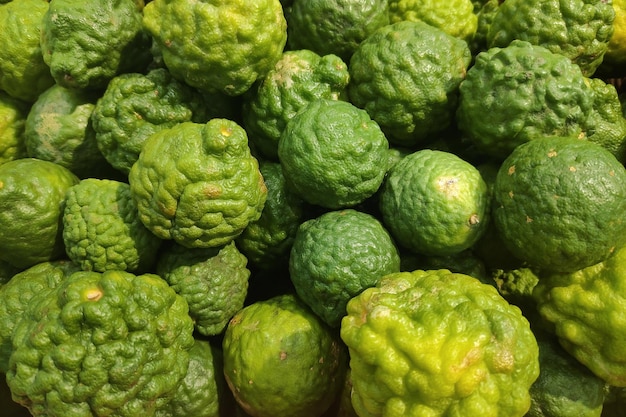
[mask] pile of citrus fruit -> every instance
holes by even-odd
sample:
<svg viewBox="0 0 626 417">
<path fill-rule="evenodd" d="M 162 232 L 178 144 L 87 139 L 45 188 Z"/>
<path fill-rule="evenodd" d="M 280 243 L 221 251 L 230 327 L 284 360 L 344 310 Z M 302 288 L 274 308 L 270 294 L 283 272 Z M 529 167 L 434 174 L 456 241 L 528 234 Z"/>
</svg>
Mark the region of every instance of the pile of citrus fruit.
<svg viewBox="0 0 626 417">
<path fill-rule="evenodd" d="M 626 49 L 626 0 L 587 0 L 0 0 L 0 277 L 0 406 L 7 417 L 623 417 L 626 406 Z"/>
</svg>

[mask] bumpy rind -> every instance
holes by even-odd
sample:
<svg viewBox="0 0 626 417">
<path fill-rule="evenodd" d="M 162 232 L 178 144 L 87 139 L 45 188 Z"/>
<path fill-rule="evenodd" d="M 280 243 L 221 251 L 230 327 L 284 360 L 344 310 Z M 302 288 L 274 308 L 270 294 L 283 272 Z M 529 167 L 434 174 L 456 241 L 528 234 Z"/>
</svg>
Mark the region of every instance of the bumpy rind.
<svg viewBox="0 0 626 417">
<path fill-rule="evenodd" d="M 267 189 L 259 169 L 257 159 L 251 155 L 245 130 L 235 122 L 227 119 L 212 119 L 205 124 L 185 122 L 155 133 L 147 139 L 137 161 L 130 170 L 129 179 L 132 195 L 136 202 L 141 220 L 146 227 L 162 239 L 171 239 L 186 247 L 216 247 L 229 243 L 241 233 L 249 223 L 259 218 L 267 197 Z"/>
<path fill-rule="evenodd" d="M 191 249 L 178 245 L 174 245 L 161 252 L 160 258 L 156 266 L 157 273 L 164 278 L 177 293 L 187 300 L 189 307 L 189 314 L 193 318 L 196 331 L 200 334 L 206 336 L 214 336 L 222 333 L 232 316 L 243 307 L 247 294 L 250 271 L 247 267 L 247 259 L 238 249 L 234 241 L 219 248 L 206 248 Z"/>
<path fill-rule="evenodd" d="M 193 345 L 193 325 L 184 299 L 175 293 L 162 278 L 152 274 L 136 275 L 122 271 L 109 271 L 102 273 L 79 271 L 69 276 L 51 292 L 32 299 L 27 311 L 16 325 L 12 338 L 13 352 L 10 358 L 7 381 L 15 400 L 28 408 L 34 416 L 54 415 L 65 416 L 92 414 L 129 417 L 138 415 L 152 416 L 157 407 L 171 399 L 188 369 L 189 350 Z"/>
<path fill-rule="evenodd" d="M 147 229 L 140 220 L 135 202 L 132 197 L 129 185 L 125 182 L 104 179 L 86 178 L 68 190 L 62 219 L 63 223 L 63 239 L 67 255 L 73 261 L 80 265 L 83 270 L 101 272 L 108 270 L 121 270 L 131 272 L 144 272 L 153 266 L 161 240 Z"/>
<path fill-rule="evenodd" d="M 264 0 L 256 2 L 252 8 L 246 0 L 212 0 L 208 2 L 156 0 L 147 4 L 144 10 L 144 25 L 159 46 L 163 61 L 174 76 L 201 90 L 209 92 L 219 91 L 232 96 L 239 96 L 249 89 L 256 80 L 264 76 L 279 59 L 287 40 L 286 22 L 280 0 Z"/>
<path fill-rule="evenodd" d="M 416 415 L 442 416 L 449 415 L 501 415 L 522 417 L 530 407 L 529 388 L 539 375 L 538 346 L 528 322 L 517 308 L 504 300 L 493 286 L 483 284 L 472 277 L 444 270 L 416 271 L 386 275 L 374 288 L 367 289 L 348 303 L 347 316 L 342 320 L 341 337 L 349 348 L 351 375 L 353 386 L 352 402 L 358 415 L 362 417 Z"/>
</svg>

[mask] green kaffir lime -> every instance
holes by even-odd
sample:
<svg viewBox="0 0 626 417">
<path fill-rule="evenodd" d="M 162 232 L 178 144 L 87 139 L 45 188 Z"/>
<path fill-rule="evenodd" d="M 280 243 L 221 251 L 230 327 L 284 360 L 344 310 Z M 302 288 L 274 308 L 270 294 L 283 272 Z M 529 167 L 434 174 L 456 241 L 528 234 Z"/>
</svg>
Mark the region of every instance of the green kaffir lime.
<svg viewBox="0 0 626 417">
<path fill-rule="evenodd" d="M 493 286 L 482 283 L 473 277 L 444 270 L 416 271 L 385 275 L 375 287 L 369 288 L 350 300 L 347 306 L 347 315 L 341 322 L 341 337 L 349 349 L 352 384 L 352 403 L 357 414 L 362 417 L 403 416 L 494 416 L 523 417 L 530 407 L 529 389 L 539 374 L 538 346 L 528 322 L 517 307 L 510 305 Z"/>
<path fill-rule="evenodd" d="M 156 410 L 171 399 L 188 371 L 189 351 L 193 345 L 193 323 L 188 314 L 187 304 L 162 278 L 152 274 L 135 275 L 124 271 L 107 271 L 103 273 L 78 271 L 63 279 L 53 290 L 35 295 L 15 326 L 12 336 L 13 351 L 10 356 L 7 382 L 17 402 L 27 407 L 34 416 L 96 416 L 127 417 L 140 415 L 153 416 Z"/>
<path fill-rule="evenodd" d="M 318 99 L 332 99 L 336 100 L 341 98 L 349 81 L 349 75 L 346 63 L 333 54 L 321 56 L 309 50 L 293 50 L 284 52 L 274 67 L 243 96 L 243 123 L 255 148 L 268 159 L 277 160 L 277 151 L 279 139 L 287 123 L 295 114 L 312 101 Z"/>
<path fill-rule="evenodd" d="M 0 165 L 0 258 L 18 268 L 26 268 L 41 262 L 58 259 L 66 256 L 62 238 L 62 215 L 64 208 L 66 193 L 69 188 L 79 182 L 79 178 L 66 168 L 52 162 L 31 158 L 21 158 Z"/>
<path fill-rule="evenodd" d="M 224 373 L 228 384 L 238 403 L 245 412 L 256 417 L 300 417 L 319 416 L 330 407 L 342 388 L 347 365 L 345 349 L 335 332 L 328 327 L 294 294 L 283 294 L 247 305 L 231 319 L 223 337 Z"/>
<path fill-rule="evenodd" d="M 247 295 L 250 272 L 247 266 L 247 259 L 238 249 L 233 241 L 220 248 L 187 248 L 181 245 L 173 244 L 167 247 L 160 253 L 156 269 L 157 274 L 164 278 L 177 293 L 187 300 L 190 315 L 194 321 L 195 331 L 204 336 L 214 336 L 222 333 L 232 316 L 243 307 Z"/>
<path fill-rule="evenodd" d="M 0 164 L 16 159 L 27 157 L 27 152 L 25 140 L 25 128 L 26 120 L 29 110 L 29 104 L 12 97 L 0 89 Z"/>
<path fill-rule="evenodd" d="M 320 99 L 311 102 L 289 121 L 279 140 L 278 155 L 287 184 L 293 192 L 309 203 L 332 209 L 344 208 L 356 205 L 374 194 L 382 183 L 386 172 L 389 144 L 387 139 L 377 123 L 371 119 L 367 112 L 358 108 L 349 102 L 326 99 Z"/>
<path fill-rule="evenodd" d="M 63 224 L 63 240 L 68 257 L 87 271 L 103 272 L 107 270 L 121 270 L 131 272 L 145 272 L 151 269 L 156 259 L 157 251 L 162 241 L 147 229 L 140 220 L 136 204 L 131 195 L 130 186 L 126 183 L 115 180 L 86 178 L 68 189 L 62 218 Z"/>
<path fill-rule="evenodd" d="M 33 298 L 51 290 L 61 283 L 69 275 L 80 270 L 78 265 L 66 259 L 47 262 L 42 262 L 13 275 L 10 281 L 0 287 L 0 373 L 5 374 L 9 368 L 9 359 L 13 350 L 11 338 L 16 324 L 28 308 Z"/>
<path fill-rule="evenodd" d="M 475 63 L 467 72 L 467 76 L 460 86 L 460 97 L 456 117 L 459 130 L 484 154 L 503 161 L 516 146 L 538 137 L 549 135 L 556 136 L 584 136 L 586 124 L 593 107 L 593 92 L 579 68 L 568 59 L 545 48 L 525 41 L 514 41 L 504 48 L 494 47 L 477 55 Z"/>
<path fill-rule="evenodd" d="M 546 47 L 550 51 L 564 56 L 580 67 L 584 75 L 591 76 L 602 62 L 604 54 L 608 51 L 608 43 L 613 31 L 615 13 L 611 1 L 599 0 L 509 0 L 501 3 L 493 17 L 487 35 L 487 46 L 492 47 L 504 47 L 515 40 L 521 40 Z"/>
<path fill-rule="evenodd" d="M 136 202 L 142 224 L 162 239 L 170 239 L 186 247 L 218 247 L 230 242 L 240 234 L 250 222 L 259 218 L 267 196 L 267 190 L 256 159 L 251 154 L 245 129 L 232 120 L 215 118 L 206 123 L 183 122 L 166 129 L 159 130 L 146 139 L 137 161 L 132 167 L 129 176 L 131 192 Z"/>
<path fill-rule="evenodd" d="M 251 265 L 258 269 L 274 269 L 279 265 L 286 264 L 298 228 L 306 216 L 305 203 L 302 199 L 289 190 L 283 174 L 281 165 L 277 162 L 260 161 L 260 170 L 267 188 L 267 198 L 264 207 L 258 220 L 249 223 L 240 236 L 236 238 L 237 246 L 248 259 Z"/>
<path fill-rule="evenodd" d="M 348 61 L 361 42 L 378 29 L 390 23 L 388 0 L 294 0 L 287 16 L 288 30 L 287 44 L 292 49 L 307 49 L 322 55 L 334 54 Z"/>
<path fill-rule="evenodd" d="M 155 417 L 212 417 L 233 416 L 234 400 L 226 383 L 223 371 L 223 357 L 221 349 L 208 341 L 196 338 L 194 344 L 189 351 L 189 362 L 188 371 L 178 387 L 175 396 L 162 408 L 156 411 Z"/>
<path fill-rule="evenodd" d="M 626 163 L 626 119 L 622 112 L 623 108 L 618 94 L 614 85 L 606 82 L 599 78 L 589 78 L 588 81 L 593 91 L 593 105 L 591 113 L 585 124 L 586 126 L 586 138 L 592 142 L 597 143 L 606 148 L 622 163 Z"/>
<path fill-rule="evenodd" d="M 91 117 L 97 99 L 97 95 L 79 90 L 66 88 L 56 83 L 38 96 L 31 107 L 25 122 L 25 143 L 28 156 L 56 163 L 67 168 L 80 178 L 106 176 L 114 171 L 104 158 L 97 145 L 95 132 L 91 123 Z"/>
<path fill-rule="evenodd" d="M 517 147 L 501 165 L 495 182 L 493 212 L 494 223 L 504 245 L 518 258 L 527 262 L 530 266 L 554 271 L 571 272 L 601 262 L 626 243 L 626 221 L 622 218 L 626 207 L 626 169 L 607 149 L 589 141 L 568 137 L 545 137 L 535 139 Z"/>
<path fill-rule="evenodd" d="M 380 28 L 360 44 L 349 62 L 350 82 L 348 89 L 350 101 L 367 112 L 381 127 L 391 142 L 398 145 L 411 146 L 429 139 L 433 134 L 443 131 L 452 124 L 457 103 L 458 88 L 465 75 L 471 60 L 471 53 L 466 42 L 424 22 L 402 21 Z"/>
<path fill-rule="evenodd" d="M 602 415 L 606 383 L 600 378 L 595 375 L 560 346 L 557 338 L 552 334 L 534 329 L 539 349 L 540 375 L 530 388 L 531 400 L 531 408 L 525 417 L 569 417 L 573 416 L 588 417 L 598 417 Z"/>
<path fill-rule="evenodd" d="M 109 163 L 121 172 L 127 175 L 135 162 L 147 137 L 159 130 L 171 127 L 182 122 L 204 123 L 213 117 L 230 115 L 234 104 L 217 94 L 205 96 L 195 89 L 176 79 L 164 68 L 156 68 L 144 73 L 126 73 L 116 76 L 109 82 L 105 91 L 96 103 L 91 118 L 98 148 Z"/>
<path fill-rule="evenodd" d="M 490 217 L 490 197 L 487 185 L 477 168 L 454 154 L 442 151 L 424 149 L 406 156 L 392 167 L 380 191 L 380 208 L 383 222 L 399 244 L 410 251 L 425 255 L 445 256 L 459 253 L 471 247 L 485 233 Z"/>
<path fill-rule="evenodd" d="M 535 287 L 532 295 L 537 303 L 537 309 L 549 331 L 556 335 L 561 346 L 575 358 L 597 376 L 612 386 L 626 387 L 626 353 L 624 335 L 626 324 L 623 319 L 626 309 L 626 262 L 626 250 L 623 246 L 603 262 L 570 273 L 555 273 L 543 275 Z"/>
<path fill-rule="evenodd" d="M 0 51 L 0 88 L 14 98 L 28 102 L 33 102 L 41 93 L 55 83 L 43 58 L 43 51 L 40 43 L 41 23 L 49 7 L 49 2 L 42 0 L 13 0 L 0 5 L 0 27 L 2 27 L 3 47 Z"/>
<path fill-rule="evenodd" d="M 67 88 L 103 90 L 114 76 L 128 72 L 142 71 L 151 60 L 150 46 L 151 38 L 142 26 L 142 15 L 143 3 L 135 0 L 85 0 L 78 2 L 70 0 L 54 0 L 42 19 L 41 44 L 44 59 L 56 83 Z"/>
<path fill-rule="evenodd" d="M 253 5 L 244 0 L 213 0 L 198 2 L 191 0 L 153 0 L 145 5 L 143 24 L 158 45 L 164 63 L 174 76 L 192 86 L 204 91 L 219 91 L 233 96 L 240 95 L 249 89 L 256 80 L 265 76 L 279 59 L 287 40 L 287 30 L 281 2 L 277 0 L 256 0 Z"/>
<path fill-rule="evenodd" d="M 474 11 L 474 5 L 471 0 L 389 0 L 389 11 L 391 23 L 405 20 L 414 21 L 422 21 L 433 26 L 438 28 L 451 35 L 467 41 L 472 39 L 476 31 L 478 18 Z"/>
<path fill-rule="evenodd" d="M 380 221 L 369 214 L 352 209 L 327 212 L 318 217 L 304 222 L 299 227 L 290 252 L 289 261 L 290 276 L 298 295 L 329 326 L 338 328 L 343 317 L 346 313 L 346 305 L 350 299 L 369 287 L 373 287 L 384 275 L 400 271 L 400 256 L 393 240 Z"/>
</svg>

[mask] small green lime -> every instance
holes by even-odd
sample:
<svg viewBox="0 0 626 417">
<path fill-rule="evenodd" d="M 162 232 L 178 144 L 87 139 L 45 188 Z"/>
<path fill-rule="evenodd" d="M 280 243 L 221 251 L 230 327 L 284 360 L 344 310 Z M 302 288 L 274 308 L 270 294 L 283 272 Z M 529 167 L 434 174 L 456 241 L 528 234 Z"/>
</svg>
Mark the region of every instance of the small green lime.
<svg viewBox="0 0 626 417">
<path fill-rule="evenodd" d="M 28 103 L 13 98 L 0 89 L 0 164 L 16 159 L 23 158 L 28 156 L 25 140 L 25 128 L 26 120 L 29 110 Z"/>
<path fill-rule="evenodd" d="M 171 72 L 173 76 L 200 90 L 210 92 L 218 91 L 233 96 L 241 95 L 250 88 L 256 80 L 265 76 L 280 58 L 287 40 L 287 26 L 281 2 L 277 0 L 256 0 L 253 6 L 247 0 L 212 0 L 200 2 L 193 0 L 154 0 L 147 3 L 143 11 L 143 24 L 158 45 L 164 64 Z"/>
<path fill-rule="evenodd" d="M 294 294 L 284 294 L 250 304 L 242 309 L 231 320 L 223 337 L 224 371 L 227 382 L 239 405 L 249 414 L 256 417 L 302 417 L 319 416 L 330 407 L 342 388 L 347 365 L 346 350 L 336 334 L 328 327 Z"/>
<path fill-rule="evenodd" d="M 233 241 L 221 247 L 215 248 L 188 248 L 174 243 L 164 248 L 159 254 L 159 259 L 156 266 L 156 271 L 159 276 L 163 277 L 174 290 L 186 300 L 189 306 L 189 314 L 194 321 L 194 327 L 197 333 L 204 336 L 214 336 L 223 333 L 231 317 L 243 307 L 247 296 L 249 279 L 251 274 L 247 266 L 247 259 L 239 250 Z"/>
<path fill-rule="evenodd" d="M 477 168 L 454 154 L 448 152 L 424 149 L 406 156 L 391 168 L 380 193 L 380 208 L 383 222 L 400 245 L 416 253 L 427 255 L 451 255 L 470 248 L 485 232 L 490 220 L 490 197 L 487 185 Z"/>
<path fill-rule="evenodd" d="M 358 107 L 366 110 L 372 119 L 379 124 L 390 142 L 397 145 L 410 147 L 431 139 L 432 135 L 441 132 L 452 125 L 458 101 L 458 88 L 466 73 L 472 58 L 467 42 L 448 34 L 442 30 L 423 22 L 403 21 L 381 27 L 359 45 L 349 62 L 350 82 L 348 86 L 349 100 Z"/>
<path fill-rule="evenodd" d="M 156 261 L 157 251 L 162 241 L 147 229 L 140 220 L 136 204 L 132 197 L 129 184 L 120 181 L 92 178 L 86 178 L 68 189 L 62 218 L 63 226 L 63 241 L 68 257 L 79 265 L 83 270 L 101 272 L 112 269 L 133 272 L 145 272 L 151 269 Z"/>
<path fill-rule="evenodd" d="M 319 99 L 310 103 L 289 120 L 280 138 L 278 146 L 278 155 L 287 184 L 294 193 L 309 203 L 332 209 L 344 208 L 357 205 L 374 194 L 382 184 L 387 168 L 387 153 L 389 146 L 387 139 L 377 123 L 371 119 L 367 112 L 358 108 L 349 102 L 326 99 Z"/>
<path fill-rule="evenodd" d="M 142 223 L 156 235 L 162 239 L 172 240 L 186 247 L 217 247 L 228 243 L 240 235 L 249 223 L 259 218 L 267 197 L 267 190 L 260 172 L 257 159 L 251 155 L 246 131 L 232 120 L 215 118 L 206 123 L 183 122 L 154 133 L 145 141 L 137 161 L 130 170 L 129 179 L 132 194 L 137 206 Z"/>
<path fill-rule="evenodd" d="M 331 327 L 338 328 L 343 317 L 346 313 L 346 303 L 366 288 L 374 286 L 384 275 L 400 271 L 400 257 L 395 244 L 389 233 L 378 219 L 369 214 L 352 209 L 327 212 L 318 217 L 306 221 L 299 226 L 289 257 L 289 270 L 296 292 L 307 305 Z"/>
<path fill-rule="evenodd" d="M 80 181 L 72 172 L 58 164 L 33 158 L 21 158 L 0 165 L 0 258 L 18 268 L 26 268 L 41 262 L 58 259 L 66 256 L 62 238 L 62 218 L 67 190 Z"/>
<path fill-rule="evenodd" d="M 610 151 L 599 145 L 586 140 L 568 137 L 542 137 L 518 146 L 501 165 L 495 181 L 493 211 L 494 223 L 504 245 L 518 258 L 526 262 L 532 267 L 564 272 L 571 272 L 601 262 L 626 243 L 626 221 L 622 218 L 626 207 L 626 170 Z"/>
</svg>

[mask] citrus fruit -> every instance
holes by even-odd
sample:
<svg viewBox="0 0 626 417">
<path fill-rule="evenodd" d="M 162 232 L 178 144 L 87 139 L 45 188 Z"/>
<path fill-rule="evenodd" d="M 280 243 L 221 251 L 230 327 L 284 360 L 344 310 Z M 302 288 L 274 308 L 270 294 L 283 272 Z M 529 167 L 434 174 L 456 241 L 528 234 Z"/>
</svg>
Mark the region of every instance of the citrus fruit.
<svg viewBox="0 0 626 417">
<path fill-rule="evenodd" d="M 68 0 L 52 1 L 41 22 L 41 48 L 44 62 L 48 65 L 49 71 L 56 83 L 66 88 L 102 90 L 113 77 L 121 73 L 145 70 L 152 57 L 150 51 L 151 38 L 143 28 L 142 19 L 143 1 L 129 0 L 83 0 L 79 2 Z"/>
<path fill-rule="evenodd" d="M 452 255 L 469 248 L 483 235 L 489 222 L 489 214 L 490 200 L 487 186 L 480 173 L 474 166 L 452 153 L 427 149 L 423 149 L 406 156 L 392 167 L 380 191 L 380 209 L 383 222 L 399 245 L 414 252 L 426 255 Z"/>
<path fill-rule="evenodd" d="M 496 228 L 507 248 L 518 258 L 535 267 L 556 271 L 569 272 L 589 266 L 604 260 L 625 243 L 626 222 L 621 218 L 626 206 L 626 169 L 606 148 L 588 141 L 569 137 L 545 137 L 535 139 L 516 148 L 502 164 L 498 172 L 494 188 L 493 216 Z"/>
<path fill-rule="evenodd" d="M 262 160 L 259 168 L 267 188 L 267 197 L 264 207 L 258 220 L 250 222 L 241 234 L 236 239 L 237 246 L 246 257 L 251 265 L 258 269 L 274 269 L 279 265 L 286 264 L 298 227 L 305 218 L 306 214 L 305 202 L 288 189 L 280 164 L 272 161 Z"/>
<path fill-rule="evenodd" d="M 400 257 L 394 242 L 382 223 L 370 214 L 352 209 L 325 212 L 318 217 L 306 221 L 299 226 L 290 252 L 289 261 L 290 276 L 297 294 L 326 324 L 337 329 L 346 312 L 347 301 L 367 288 L 374 286 L 383 275 L 400 271 Z"/>
<path fill-rule="evenodd" d="M 12 97 L 27 102 L 32 103 L 38 96 L 55 82 L 43 58 L 43 53 L 40 43 L 40 37 L 41 23 L 49 7 L 49 2 L 40 0 L 13 0 L 0 5 L 0 25 L 3 29 L 1 34 L 5 47 L 0 50 L 0 88 Z"/>
<path fill-rule="evenodd" d="M 474 13 L 474 6 L 471 0 L 455 0 L 451 1 L 437 0 L 389 0 L 389 6 L 390 22 L 393 23 L 404 20 L 415 21 L 421 21 L 438 28 L 451 35 L 467 41 L 471 40 L 476 32 L 478 19 L 476 13 Z"/>
<path fill-rule="evenodd" d="M 155 417 L 212 417 L 233 416 L 232 411 L 234 407 L 234 401 L 225 380 L 223 373 L 223 361 L 221 349 L 214 344 L 206 340 L 196 338 L 193 345 L 189 351 L 189 366 L 185 376 L 179 385 L 173 398 L 162 408 L 155 413 Z"/>
<path fill-rule="evenodd" d="M 4 285 L 0 286 L 0 373 L 5 374 L 8 370 L 10 356 L 13 350 L 11 338 L 17 321 L 29 307 L 32 299 L 42 293 L 50 291 L 57 286 L 68 276 L 75 272 L 81 270 L 79 266 L 69 260 L 65 259 L 47 262 L 42 262 L 18 272 Z"/>
<path fill-rule="evenodd" d="M 131 272 L 145 272 L 151 269 L 156 260 L 156 253 L 162 241 L 147 229 L 140 220 L 136 204 L 132 197 L 129 184 L 120 181 L 94 178 L 86 178 L 67 190 L 64 210 L 62 216 L 63 228 L 62 235 L 67 256 L 84 270 L 89 271 L 103 272 L 107 270 L 121 270 Z"/>
<path fill-rule="evenodd" d="M 487 47 L 505 47 L 514 40 L 521 40 L 546 47 L 552 52 L 566 57 L 580 68 L 584 75 L 591 76 L 602 62 L 604 56 L 608 49 L 608 43 L 613 31 L 613 24 L 615 13 L 612 3 L 602 0 L 579 0 L 571 1 L 549 0 L 508 0 L 501 3 L 492 19 L 487 36 Z"/>
<path fill-rule="evenodd" d="M 124 73 L 113 78 L 107 85 L 106 89 L 96 102 L 91 118 L 98 148 L 107 161 L 115 168 L 127 175 L 135 162 L 147 137 L 159 130 L 171 127 L 182 122 L 205 123 L 214 116 L 229 114 L 230 103 L 210 94 L 206 97 L 194 89 L 172 77 L 166 68 L 156 68 L 144 73 Z M 209 105 L 209 98 L 215 99 L 215 106 L 220 106 L 224 112 L 213 112 L 213 107 Z"/>
<path fill-rule="evenodd" d="M 197 2 L 190 0 L 155 0 L 147 3 L 143 11 L 143 24 L 158 45 L 164 63 L 174 76 L 191 86 L 207 92 L 219 91 L 232 96 L 240 95 L 249 89 L 256 80 L 266 75 L 279 59 L 287 40 L 287 28 L 281 2 L 277 0 L 263 0 L 255 1 L 253 6 L 246 0 L 211 0 L 203 2 Z"/>
<path fill-rule="evenodd" d="M 12 336 L 13 349 L 6 378 L 15 400 L 28 408 L 34 416 L 111 415 L 124 416 L 139 415 L 152 416 L 157 408 L 171 399 L 188 370 L 189 352 L 194 343 L 192 321 L 187 312 L 187 303 L 161 278 L 152 274 L 135 275 L 129 272 L 112 270 L 101 273 L 90 271 L 73 272 L 50 291 L 35 295 L 15 326 Z"/>
<path fill-rule="evenodd" d="M 186 300 L 189 307 L 189 314 L 194 321 L 194 327 L 197 333 L 204 336 L 214 336 L 222 333 L 231 317 L 244 306 L 247 294 L 250 271 L 247 267 L 247 259 L 238 249 L 233 241 L 221 247 L 215 248 L 189 248 L 176 244 L 167 245 L 159 254 L 159 259 L 156 266 L 156 273 L 166 280 L 171 287 Z"/>
<path fill-rule="evenodd" d="M 465 75 L 471 60 L 471 53 L 466 42 L 424 22 L 402 21 L 379 28 L 358 46 L 349 63 L 350 82 L 348 86 L 348 95 L 351 102 L 358 107 L 366 110 L 373 120 L 379 124 L 391 143 L 402 146 L 413 146 L 428 139 L 434 134 L 442 131 L 452 124 L 457 103 L 458 88 Z"/>
<path fill-rule="evenodd" d="M 388 274 L 374 287 L 365 290 L 347 303 L 347 315 L 341 322 L 341 339 L 348 345 L 352 384 L 352 404 L 360 417 L 424 415 L 433 416 L 524 416 L 530 406 L 529 388 L 539 375 L 538 346 L 528 322 L 517 307 L 511 305 L 501 297 L 493 286 L 484 284 L 472 277 L 443 270 L 417 271 Z"/>
<path fill-rule="evenodd" d="M 21 158 L 0 165 L 0 258 L 16 267 L 24 269 L 37 263 L 61 258 L 66 256 L 62 238 L 62 215 L 64 208 L 66 192 L 72 186 L 79 182 L 79 178 L 66 168 L 52 162 L 31 158 Z"/>
<path fill-rule="evenodd" d="M 598 144 L 608 149 L 622 163 L 626 163 L 626 119 L 622 112 L 622 106 L 616 89 L 614 85 L 606 82 L 599 78 L 590 78 L 588 81 L 592 89 L 594 101 L 591 113 L 585 124 L 586 128 L 586 138 L 590 141 Z"/>
<path fill-rule="evenodd" d="M 129 184 L 143 224 L 157 236 L 165 240 L 172 240 L 186 247 L 218 247 L 230 242 L 240 234 L 250 222 L 258 219 L 265 203 L 267 192 L 256 158 L 251 155 L 245 130 L 235 122 L 227 119 L 214 118 L 206 123 L 182 122 L 167 129 L 159 130 L 146 139 L 137 161 L 132 167 L 129 174 Z"/>
<path fill-rule="evenodd" d="M 390 23 L 388 0 L 294 0 L 287 15 L 288 32 L 287 45 L 291 50 L 307 49 L 322 55 L 334 54 L 348 61 L 360 43 L 378 29 Z"/>
<path fill-rule="evenodd" d="M 290 119 L 281 135 L 278 145 L 278 155 L 287 184 L 294 193 L 307 202 L 331 209 L 346 208 L 362 202 L 376 192 L 383 181 L 386 172 L 389 143 L 377 123 L 371 119 L 368 113 L 348 102 L 328 99 L 320 99 L 311 102 L 298 113 Z"/>
<path fill-rule="evenodd" d="M 223 338 L 224 370 L 227 382 L 237 401 L 244 411 L 255 417 L 306 417 L 319 416 L 330 407 L 342 388 L 347 364 L 346 351 L 338 337 L 294 294 L 284 294 L 250 304 L 235 314 L 229 323 Z"/>
<path fill-rule="evenodd" d="M 0 90 L 0 164 L 16 159 L 27 157 L 27 152 L 25 140 L 25 125 L 27 116 L 30 108 L 27 103 L 9 96 L 6 92 Z"/>
<path fill-rule="evenodd" d="M 573 272 L 543 274 L 534 288 L 532 295 L 537 304 L 537 309 L 548 331 L 556 335 L 561 346 L 575 358 L 597 376 L 610 385 L 622 387 L 626 387 L 626 366 L 625 343 L 623 335 L 626 330 L 626 325 L 623 320 L 626 303 L 626 272 L 625 268 L 626 250 L 623 246 L 604 261 Z"/>
<path fill-rule="evenodd" d="M 278 160 L 277 150 L 279 139 L 288 121 L 311 101 L 318 99 L 341 99 L 349 80 L 347 64 L 336 55 L 321 55 L 309 50 L 291 50 L 284 52 L 273 68 L 243 96 L 242 111 L 243 124 L 249 134 L 251 142 L 259 153 L 268 159 Z"/>
<path fill-rule="evenodd" d="M 539 349 L 540 375 L 530 388 L 531 404 L 527 417 L 568 417 L 572 416 L 589 417 L 598 417 L 602 415 L 606 383 L 595 375 L 560 346 L 558 340 L 551 334 L 547 332 L 534 330 Z"/>
<path fill-rule="evenodd" d="M 485 155 L 502 160 L 517 146 L 540 136 L 585 136 L 585 123 L 593 107 L 593 92 L 579 68 L 564 56 L 552 52 L 544 47 L 517 40 L 502 48 L 494 47 L 475 56 L 475 63 L 467 72 L 466 78 L 459 87 L 460 95 L 456 116 L 458 128 Z"/>
<path fill-rule="evenodd" d="M 81 90 L 64 88 L 60 84 L 55 84 L 40 94 L 31 107 L 25 122 L 25 143 L 28 156 L 56 163 L 68 169 L 80 178 L 107 176 L 115 172 L 105 159 L 99 149 L 96 140 L 96 136 L 91 121 L 91 117 L 98 96 L 93 93 L 85 92 Z"/>
</svg>

